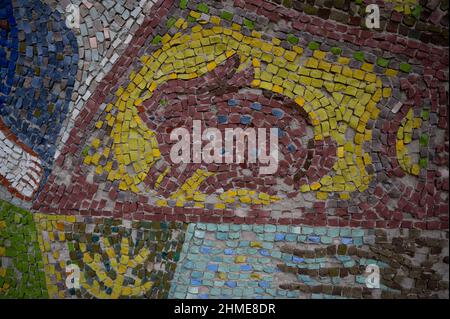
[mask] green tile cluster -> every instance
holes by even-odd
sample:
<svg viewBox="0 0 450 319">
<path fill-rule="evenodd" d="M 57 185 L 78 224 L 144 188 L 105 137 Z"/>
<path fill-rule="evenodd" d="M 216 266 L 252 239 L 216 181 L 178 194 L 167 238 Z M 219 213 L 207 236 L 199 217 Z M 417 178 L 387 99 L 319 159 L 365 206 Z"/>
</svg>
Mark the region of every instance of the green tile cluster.
<svg viewBox="0 0 450 319">
<path fill-rule="evenodd" d="M 41 254 L 38 242 L 36 229 L 32 214 L 7 202 L 0 200 L 0 258 L 0 299 L 7 298 L 48 298 L 45 280 L 44 268 Z"/>
<path fill-rule="evenodd" d="M 358 51 L 354 53 L 353 56 L 355 60 L 362 62 L 364 62 L 364 53 L 360 51 Z"/>
<path fill-rule="evenodd" d="M 338 47 L 332 47 L 331 49 L 330 47 L 330 51 L 335 55 L 340 55 L 342 53 L 342 49 Z"/>
<path fill-rule="evenodd" d="M 219 16 L 223 19 L 228 20 L 226 21 L 230 21 L 232 20 L 234 15 L 233 14 L 233 13 L 226 11 L 222 11 L 221 15 Z"/>
<path fill-rule="evenodd" d="M 180 3 L 180 7 L 181 9 L 185 9 L 187 8 L 188 0 L 181 0 Z"/>
<path fill-rule="evenodd" d="M 202 3 L 201 3 L 197 6 L 197 10 L 203 13 L 208 14 L 209 12 L 209 8 L 206 4 Z"/>
<path fill-rule="evenodd" d="M 406 63 L 400 63 L 400 66 L 399 67 L 401 71 L 405 73 L 409 73 L 411 71 L 412 67 L 410 64 Z"/>
<path fill-rule="evenodd" d="M 377 60 L 377 65 L 381 67 L 388 67 L 389 63 L 389 60 L 381 57 L 378 57 Z"/>
<path fill-rule="evenodd" d="M 291 34 L 288 34 L 287 37 L 287 41 L 293 45 L 294 45 L 298 44 L 299 40 L 298 37 L 295 36 Z"/>
<path fill-rule="evenodd" d="M 320 44 L 314 41 L 312 41 L 308 44 L 308 48 L 311 50 L 315 50 L 319 49 L 320 45 Z"/>
</svg>

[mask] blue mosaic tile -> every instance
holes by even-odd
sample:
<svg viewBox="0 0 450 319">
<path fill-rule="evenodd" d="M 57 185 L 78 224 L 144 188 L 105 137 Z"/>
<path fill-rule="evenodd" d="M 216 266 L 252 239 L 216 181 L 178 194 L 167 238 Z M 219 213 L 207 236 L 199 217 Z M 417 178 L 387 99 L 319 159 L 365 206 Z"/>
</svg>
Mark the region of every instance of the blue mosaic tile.
<svg viewBox="0 0 450 319">
<path fill-rule="evenodd" d="M 190 285 L 184 296 L 192 298 L 200 298 L 199 294 L 189 288 L 201 287 L 201 294 L 207 294 L 212 298 L 241 298 L 253 290 L 252 297 L 258 296 L 262 298 L 295 298 L 303 293 L 282 289 L 282 283 L 277 280 L 278 274 L 286 271 L 285 267 L 290 267 L 299 271 L 313 272 L 318 275 L 307 275 L 299 273 L 296 277 L 299 283 L 312 287 L 323 285 L 341 285 L 343 280 L 339 276 L 339 272 L 332 276 L 318 276 L 319 272 L 322 268 L 335 267 L 342 269 L 352 269 L 358 265 L 376 264 L 382 267 L 380 261 L 371 259 L 359 258 L 354 255 L 338 254 L 336 250 L 334 254 L 320 255 L 313 258 L 300 256 L 306 251 L 310 254 L 319 254 L 318 247 L 324 252 L 329 245 L 334 245 L 335 249 L 341 249 L 338 243 L 347 243 L 343 247 L 347 248 L 354 245 L 355 240 L 363 237 L 351 237 L 351 230 L 347 228 L 304 227 L 277 227 L 273 225 L 250 225 L 245 227 L 245 236 L 242 235 L 244 231 L 240 224 L 229 225 L 228 232 L 221 232 L 227 236 L 216 236 L 215 231 L 204 234 L 204 238 L 198 241 L 192 235 L 189 243 L 184 243 L 191 249 L 183 249 L 180 264 L 174 276 L 175 287 L 181 284 Z M 202 266 L 199 261 L 204 257 L 210 260 L 211 251 L 216 250 L 223 259 L 215 265 L 209 261 Z M 363 285 L 363 275 L 354 279 L 355 285 Z M 191 268 L 192 272 L 187 282 L 185 278 L 185 268 Z M 178 289 L 172 288 L 170 296 L 175 297 L 180 296 Z M 189 227 L 187 231 L 195 234 L 199 229 Z M 328 299 L 327 294 L 322 293 L 317 295 Z M 302 247 L 294 251 L 286 247 Z M 209 275 L 200 276 L 195 272 L 202 272 Z M 243 239 L 243 237 L 254 237 L 251 241 Z M 240 234 L 234 238 L 228 235 L 235 233 Z M 221 225 L 222 229 L 226 229 L 226 225 Z M 213 290 L 214 286 L 221 289 Z M 305 239 L 306 243 L 301 242 Z"/>
<path fill-rule="evenodd" d="M 262 110 L 262 105 L 258 102 L 253 102 L 251 105 L 251 107 L 253 110 L 260 111 Z"/>
<path fill-rule="evenodd" d="M 351 245 L 353 242 L 353 238 L 349 237 L 343 237 L 341 240 L 342 244 L 349 245 Z"/>
<path fill-rule="evenodd" d="M 0 115 L 3 121 L 20 140 L 36 152 L 44 163 L 46 174 L 52 164 L 56 146 L 56 142 L 62 126 L 68 112 L 78 68 L 78 46 L 74 34 L 65 26 L 65 17 L 56 11 L 52 11 L 48 6 L 40 1 L 14 1 L 2 0 L 1 5 L 3 9 L 0 14 L 2 19 L 8 18 L 9 28 L 7 32 L 1 32 L 0 49 L 0 62 L 2 79 L 0 83 Z M 25 35 L 19 47 L 18 33 Z M 27 80 L 31 81 L 30 87 L 22 84 Z M 60 34 L 62 39 L 58 39 L 53 34 Z M 14 95 L 10 94 L 14 87 Z"/>
<path fill-rule="evenodd" d="M 252 122 L 252 118 L 250 116 L 244 115 L 240 117 L 240 123 L 244 125 L 247 125 L 251 123 Z"/>
<path fill-rule="evenodd" d="M 228 122 L 228 116 L 224 115 L 218 115 L 217 117 L 219 125 L 220 124 L 227 124 Z"/>
</svg>

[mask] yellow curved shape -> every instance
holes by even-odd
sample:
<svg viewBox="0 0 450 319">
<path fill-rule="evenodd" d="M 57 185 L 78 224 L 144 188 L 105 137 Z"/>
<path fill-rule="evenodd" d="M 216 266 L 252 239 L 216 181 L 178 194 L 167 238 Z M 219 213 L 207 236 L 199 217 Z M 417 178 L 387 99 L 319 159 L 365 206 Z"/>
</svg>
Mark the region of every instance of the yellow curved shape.
<svg viewBox="0 0 450 319">
<path fill-rule="evenodd" d="M 108 180 L 120 180 L 120 189 L 139 192 L 138 186 L 145 178 L 151 167 L 160 156 L 154 132 L 148 129 L 139 118 L 137 107 L 152 96 L 153 92 L 161 85 L 173 79 L 192 79 L 197 78 L 211 71 L 232 56 L 237 55 L 241 62 L 238 71 L 251 66 L 254 70 L 253 87 L 270 91 L 286 96 L 294 100 L 298 106 L 307 112 L 314 128 L 314 139 L 319 140 L 331 136 L 338 143 L 338 160 L 331 173 L 323 177 L 319 182 L 303 186 L 301 192 L 318 191 L 321 199 L 325 199 L 330 191 L 342 193 L 342 198 L 348 198 L 348 192 L 366 190 L 372 177 L 364 168 L 371 163 L 371 157 L 363 149 L 363 143 L 371 140 L 372 132 L 366 127 L 367 121 L 377 119 L 380 110 L 375 106 L 381 99 L 390 96 L 390 89 L 382 87 L 382 82 L 372 70 L 373 64 L 364 63 L 359 70 L 348 67 L 349 59 L 341 56 L 336 63 L 326 62 L 326 52 L 316 50 L 311 58 L 302 57 L 303 48 L 296 46 L 291 50 L 284 49 L 280 44 L 280 40 L 264 41 L 258 32 L 253 31 L 251 36 L 246 36 L 241 33 L 238 25 L 228 28 L 220 26 L 220 17 L 211 17 L 211 22 L 216 24 L 210 29 L 205 29 L 200 25 L 193 26 L 190 34 L 177 33 L 173 36 L 166 34 L 162 39 L 162 47 L 149 56 L 141 57 L 142 66 L 138 72 L 133 72 L 130 76 L 130 82 L 125 88 L 121 87 L 116 91 L 117 101 L 107 106 L 106 122 L 112 129 L 113 147 L 85 158 L 85 164 L 97 166 L 97 171 L 102 171 L 98 164 L 100 157 L 112 153 L 119 166 L 118 170 L 112 170 L 112 161 L 107 162 Z M 184 30 L 188 24 L 181 19 L 175 25 Z M 347 140 L 345 133 L 352 130 L 353 140 Z M 93 148 L 98 148 L 98 144 L 93 144 Z"/>
<path fill-rule="evenodd" d="M 413 163 L 412 157 L 409 154 L 408 150 L 407 145 L 411 143 L 412 139 L 412 134 L 413 130 L 421 127 L 422 122 L 421 118 L 414 117 L 414 113 L 412 107 L 408 112 L 406 116 L 402 119 L 401 124 L 397 132 L 396 151 L 399 164 L 403 171 L 409 174 L 413 175 L 418 176 L 420 172 L 420 167 L 417 163 Z"/>
<path fill-rule="evenodd" d="M 121 253 L 120 258 L 117 257 L 114 250 L 110 244 L 108 239 L 102 238 L 104 249 L 108 255 L 111 267 L 117 274 L 116 280 L 112 280 L 101 267 L 102 262 L 100 254 L 95 253 L 93 259 L 88 252 L 85 246 L 80 245 L 81 252 L 83 253 L 83 262 L 87 265 L 95 272 L 98 278 L 93 280 L 91 285 L 87 283 L 84 273 L 80 273 L 80 280 L 81 286 L 93 296 L 102 299 L 116 299 L 122 296 L 141 296 L 152 287 L 152 282 L 148 282 L 142 283 L 138 277 L 132 287 L 123 285 L 124 281 L 124 275 L 129 268 L 133 269 L 138 265 L 144 263 L 150 254 L 148 248 L 141 248 L 137 255 L 130 260 L 129 253 L 129 240 L 123 237 L 121 241 Z M 111 294 L 107 294 L 104 290 L 100 288 L 100 282 L 102 282 L 107 286 L 112 288 Z"/>
</svg>

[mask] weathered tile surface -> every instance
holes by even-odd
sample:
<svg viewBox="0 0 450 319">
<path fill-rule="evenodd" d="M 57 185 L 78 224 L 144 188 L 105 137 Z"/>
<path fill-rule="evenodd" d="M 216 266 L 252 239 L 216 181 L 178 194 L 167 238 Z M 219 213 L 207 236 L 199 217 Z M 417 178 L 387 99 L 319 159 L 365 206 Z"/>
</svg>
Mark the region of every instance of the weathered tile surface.
<svg viewBox="0 0 450 319">
<path fill-rule="evenodd" d="M 39 244 L 43 255 L 49 298 L 166 298 L 170 287 L 170 282 L 174 273 L 184 238 L 184 233 L 186 226 L 181 223 L 151 222 L 133 222 L 102 218 L 85 218 L 70 216 L 48 216 L 36 213 L 35 219 L 38 226 Z M 66 275 L 66 266 L 76 264 L 80 270 L 80 289 L 68 288 L 65 281 Z"/>
<path fill-rule="evenodd" d="M 42 254 L 39 248 L 38 240 L 38 236 L 32 213 L 12 205 L 0 199 L 0 299 L 5 298 L 48 298 L 45 280 L 44 268 Z"/>
<path fill-rule="evenodd" d="M 0 298 L 355 298 L 448 298 L 448 211 L 449 206 L 448 77 L 448 0 L 116 0 L 0 0 Z M 192 128 L 198 120 L 203 131 L 213 127 L 224 133 L 226 129 L 273 128 L 279 142 L 279 166 L 274 174 L 261 175 L 261 163 L 235 163 L 173 163 L 171 133 L 178 127 Z M 372 3 L 378 5 L 381 17 L 379 29 L 365 28 L 365 8 Z M 367 264 L 381 267 L 381 289 L 369 289 L 365 281 Z M 74 277 L 67 269 L 78 266 L 81 288 L 70 288 L 67 280 Z"/>
<path fill-rule="evenodd" d="M 259 225 L 211 224 L 190 224 L 172 286 L 170 296 L 175 298 L 412 298 L 446 297 L 448 288 L 448 274 L 444 270 L 448 265 L 448 239 L 431 232 L 414 230 L 397 231 L 393 230 L 369 230 L 344 228 Z M 368 289 L 365 283 L 366 278 L 365 271 L 368 264 L 380 267 L 381 280 L 380 289 Z"/>
</svg>

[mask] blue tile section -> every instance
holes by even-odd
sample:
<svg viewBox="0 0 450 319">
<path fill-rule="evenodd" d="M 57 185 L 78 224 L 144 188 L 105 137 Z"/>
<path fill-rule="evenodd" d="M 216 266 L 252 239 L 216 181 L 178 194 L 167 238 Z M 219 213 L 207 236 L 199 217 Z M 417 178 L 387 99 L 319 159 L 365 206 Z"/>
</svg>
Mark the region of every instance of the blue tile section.
<svg viewBox="0 0 450 319">
<path fill-rule="evenodd" d="M 28 1 L 22 0 L 15 1 L 13 6 L 10 0 L 0 0 L 0 20 L 8 20 L 8 27 L 0 30 L 0 65 L 1 69 L 0 92 L 0 115 L 3 121 L 19 139 L 35 151 L 47 167 L 51 166 L 56 148 L 56 142 L 63 123 L 68 112 L 78 66 L 78 49 L 75 35 L 65 26 L 65 17 L 58 12 L 52 12 L 49 6 L 37 0 Z"/>
<path fill-rule="evenodd" d="M 296 298 L 300 297 L 300 291 L 280 289 L 278 276 L 284 275 L 277 265 L 282 264 L 286 266 L 312 270 L 328 267 L 331 263 L 338 267 L 349 268 L 360 265 L 377 264 L 380 268 L 387 267 L 384 263 L 374 260 L 361 259 L 357 260 L 353 256 L 343 255 L 329 256 L 318 258 L 305 258 L 297 256 L 293 252 L 289 253 L 284 252 L 281 248 L 289 245 L 298 249 L 308 250 L 329 245 L 351 245 L 359 247 L 363 244 L 363 238 L 368 235 L 366 230 L 360 230 L 356 231 L 344 228 L 310 227 L 302 226 L 214 224 L 198 223 L 189 225 L 180 259 L 171 287 L 169 298 L 241 298 L 245 297 L 260 298 Z M 308 285 L 327 284 L 339 284 L 341 279 L 334 276 L 322 278 L 290 274 L 295 277 L 296 282 Z M 336 298 L 336 296 L 321 294 L 312 294 L 311 298 Z M 362 275 L 354 280 L 356 284 L 361 285 Z"/>
</svg>

